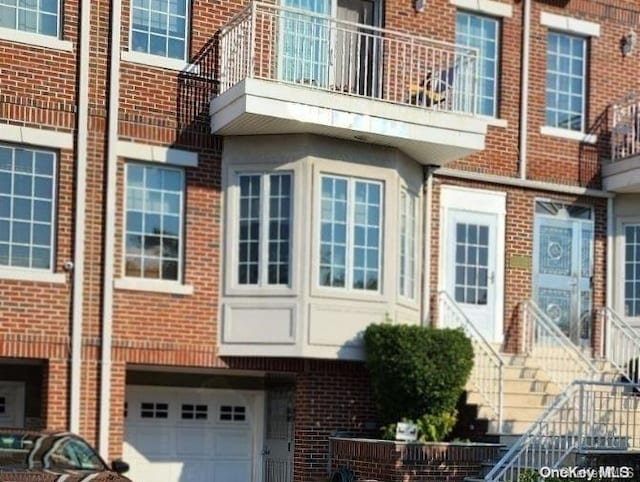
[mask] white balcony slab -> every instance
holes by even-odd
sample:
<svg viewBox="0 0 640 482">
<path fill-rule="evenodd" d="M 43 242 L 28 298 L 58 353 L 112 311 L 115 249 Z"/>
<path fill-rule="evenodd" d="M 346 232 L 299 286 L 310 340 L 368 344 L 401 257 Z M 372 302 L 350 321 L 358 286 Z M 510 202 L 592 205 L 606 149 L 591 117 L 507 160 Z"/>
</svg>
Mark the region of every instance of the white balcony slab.
<svg viewBox="0 0 640 482">
<path fill-rule="evenodd" d="M 609 191 L 619 193 L 640 193 L 640 154 L 603 165 L 602 169 L 603 189 Z"/>
<path fill-rule="evenodd" d="M 383 101 L 272 81 L 252 78 L 246 78 L 211 101 L 210 109 L 212 133 L 219 135 L 250 135 L 308 133 L 354 140 L 395 147 L 425 165 L 439 165 L 484 150 L 487 127 L 486 119 L 470 115 L 439 111 L 421 107 L 401 105 Z"/>
</svg>

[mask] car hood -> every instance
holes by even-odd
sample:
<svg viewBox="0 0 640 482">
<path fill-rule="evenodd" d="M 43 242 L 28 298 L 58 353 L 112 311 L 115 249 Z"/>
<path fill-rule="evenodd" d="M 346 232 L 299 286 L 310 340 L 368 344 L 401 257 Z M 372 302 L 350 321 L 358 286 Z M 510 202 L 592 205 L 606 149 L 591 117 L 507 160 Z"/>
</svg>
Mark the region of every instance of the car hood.
<svg viewBox="0 0 640 482">
<path fill-rule="evenodd" d="M 0 469 L 0 482 L 103 482 L 107 481 L 114 482 L 131 482 L 130 479 L 112 472 L 101 472 L 68 470 L 54 470 L 48 469 L 40 470 L 20 469 L 12 470 L 4 467 Z"/>
</svg>

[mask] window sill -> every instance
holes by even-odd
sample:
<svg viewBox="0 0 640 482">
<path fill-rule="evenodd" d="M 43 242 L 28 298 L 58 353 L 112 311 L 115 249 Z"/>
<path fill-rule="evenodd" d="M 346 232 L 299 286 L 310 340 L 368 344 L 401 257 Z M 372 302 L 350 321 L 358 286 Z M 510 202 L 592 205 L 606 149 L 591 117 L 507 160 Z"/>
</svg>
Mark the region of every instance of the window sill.
<svg viewBox="0 0 640 482">
<path fill-rule="evenodd" d="M 174 294 L 179 295 L 192 295 L 194 290 L 192 285 L 185 285 L 174 281 L 156 280 L 140 278 L 122 278 L 114 280 L 114 288 L 123 290 L 144 291 L 158 293 Z"/>
<path fill-rule="evenodd" d="M 540 133 L 544 135 L 577 141 L 588 144 L 596 144 L 598 139 L 597 135 L 591 134 L 586 134 L 583 132 L 547 126 L 540 127 Z"/>
<path fill-rule="evenodd" d="M 258 297 L 266 296 L 273 297 L 287 297 L 296 296 L 297 292 L 295 288 L 291 286 L 285 286 L 281 287 L 273 286 L 263 286 L 263 287 L 251 285 L 246 286 L 238 285 L 233 285 L 228 287 L 225 291 L 225 296 L 236 296 L 243 297 L 241 296 Z"/>
<path fill-rule="evenodd" d="M 508 126 L 508 121 L 505 119 L 498 118 L 494 117 L 481 115 L 480 119 L 485 121 L 490 126 L 503 128 L 507 128 Z"/>
<path fill-rule="evenodd" d="M 17 268 L 0 267 L 0 279 L 6 279 L 22 281 L 28 281 L 45 283 L 64 284 L 66 283 L 66 273 L 55 273 L 44 270 L 21 269 Z"/>
<path fill-rule="evenodd" d="M 121 51 L 121 60 L 125 61 L 149 66 L 159 68 L 183 72 L 184 71 L 193 73 L 197 73 L 198 69 L 194 64 L 190 64 L 182 60 L 175 59 L 133 51 Z"/>
<path fill-rule="evenodd" d="M 0 39 L 35 46 L 69 52 L 73 52 L 73 45 L 71 41 L 61 40 L 55 37 L 27 32 L 1 27 L 0 28 Z"/>
</svg>

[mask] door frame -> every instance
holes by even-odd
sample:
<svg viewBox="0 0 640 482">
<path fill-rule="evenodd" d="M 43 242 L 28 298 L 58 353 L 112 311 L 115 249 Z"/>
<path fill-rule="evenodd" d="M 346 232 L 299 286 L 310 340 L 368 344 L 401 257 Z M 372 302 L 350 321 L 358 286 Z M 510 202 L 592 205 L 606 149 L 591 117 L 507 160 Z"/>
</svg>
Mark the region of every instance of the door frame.
<svg viewBox="0 0 640 482">
<path fill-rule="evenodd" d="M 584 225 L 590 224 L 592 233 L 590 250 L 591 256 L 591 274 L 588 281 L 591 301 L 591 312 L 593 312 L 593 295 L 594 291 L 592 281 L 594 275 L 595 261 L 595 214 L 593 206 L 586 204 L 565 202 L 543 198 L 536 198 L 534 202 L 532 271 L 532 299 L 537 302 L 537 292 L 540 282 L 540 275 L 538 271 L 540 256 L 540 249 L 538 241 L 539 230 L 542 220 L 554 221 L 558 223 L 565 223 L 566 227 L 571 229 L 572 233 L 571 245 L 574 252 L 571 262 L 571 269 L 581 271 L 580 261 L 582 253 L 582 233 Z M 589 208 L 592 216 L 587 220 L 567 215 L 561 216 L 536 212 L 538 202 L 548 202 L 555 203 L 565 206 L 571 206 Z M 570 308 L 579 319 L 577 323 L 581 323 L 581 294 L 584 290 L 584 278 L 580 272 L 575 284 L 571 286 L 573 293 Z M 581 326 L 571 326 L 572 321 L 569 317 L 569 334 L 564 334 L 577 346 L 590 347 L 593 339 L 593 319 L 589 331 L 589 338 L 584 340 L 581 336 Z M 577 329 L 577 340 L 572 338 L 572 332 L 573 328 Z"/>
<path fill-rule="evenodd" d="M 491 343 L 502 343 L 504 339 L 504 317 L 505 245 L 506 192 L 487 190 L 457 186 L 442 185 L 440 196 L 440 213 L 438 291 L 446 291 L 450 280 L 448 269 L 451 254 L 449 248 L 452 240 L 448 239 L 451 226 L 450 221 L 449 210 L 495 215 L 496 219 L 495 248 L 495 274 L 493 304 L 493 316 L 494 340 L 487 340 Z"/>
<path fill-rule="evenodd" d="M 335 28 L 331 24 L 329 28 L 328 49 L 327 54 L 329 58 L 329 62 L 327 76 L 327 87 L 330 86 L 335 79 L 335 66 L 331 65 L 333 61 L 335 48 L 336 36 Z M 280 80 L 283 76 L 283 51 L 285 30 L 282 26 L 282 18 L 278 23 L 278 28 L 277 43 L 275 48 L 277 53 L 276 72 L 276 78 Z M 384 11 L 383 0 L 370 0 L 374 3 L 373 11 L 372 26 L 381 29 Z M 338 0 L 326 0 L 330 3 L 328 16 L 332 19 L 337 19 L 338 4 Z M 278 0 L 278 6 L 289 8 L 294 8 L 286 6 L 287 0 Z M 382 50 L 378 56 L 382 59 Z"/>
</svg>

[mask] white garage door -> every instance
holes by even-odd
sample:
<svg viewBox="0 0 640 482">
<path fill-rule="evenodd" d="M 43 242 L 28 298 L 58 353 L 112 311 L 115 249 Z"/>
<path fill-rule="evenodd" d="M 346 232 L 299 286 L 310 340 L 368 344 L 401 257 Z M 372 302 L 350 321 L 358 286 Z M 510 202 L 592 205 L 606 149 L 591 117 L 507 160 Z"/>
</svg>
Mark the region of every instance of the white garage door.
<svg viewBox="0 0 640 482">
<path fill-rule="evenodd" d="M 131 466 L 128 476 L 135 482 L 259 482 L 261 477 L 259 466 L 256 462 L 262 443 L 262 422 L 263 398 L 262 393 L 230 390 L 127 386 L 123 459 Z"/>
</svg>

